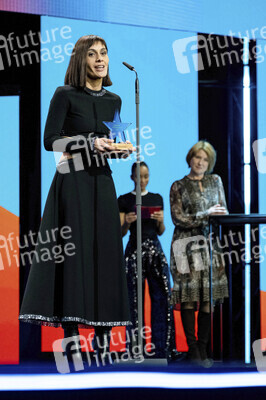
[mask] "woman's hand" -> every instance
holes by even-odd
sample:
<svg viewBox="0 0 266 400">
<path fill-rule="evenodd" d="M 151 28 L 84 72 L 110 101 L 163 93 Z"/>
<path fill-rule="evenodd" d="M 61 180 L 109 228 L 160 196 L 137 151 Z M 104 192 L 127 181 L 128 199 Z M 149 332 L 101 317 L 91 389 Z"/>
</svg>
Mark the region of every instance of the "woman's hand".
<svg viewBox="0 0 266 400">
<path fill-rule="evenodd" d="M 159 223 L 163 223 L 164 215 L 163 216 L 163 212 L 162 210 L 160 211 L 156 211 L 152 214 L 150 215 L 151 219 L 153 219 L 159 222 Z"/>
<path fill-rule="evenodd" d="M 111 144 L 115 141 L 114 140 L 105 138 L 96 138 L 94 144 L 94 149 L 101 153 L 105 153 L 107 157 L 112 158 L 122 158 L 124 159 L 130 156 L 137 149 L 134 147 L 124 150 L 119 150 L 115 149 Z M 124 143 L 131 144 L 129 140 Z"/>
<path fill-rule="evenodd" d="M 63 156 L 69 158 L 71 157 L 72 158 L 71 154 L 67 152 L 63 152 Z"/>
<path fill-rule="evenodd" d="M 136 147 L 131 147 L 133 148 L 130 148 L 126 150 L 122 150 L 121 153 L 121 158 L 125 159 L 125 158 L 129 157 L 132 153 L 136 151 Z M 128 144 L 132 144 L 131 142 L 127 140 L 125 143 Z"/>
<path fill-rule="evenodd" d="M 125 213 L 121 213 L 120 211 L 120 217 L 122 233 L 123 238 L 127 233 L 130 227 L 131 223 L 136 221 L 137 217 L 137 216 L 135 212 Z"/>
<path fill-rule="evenodd" d="M 208 214 L 211 215 L 221 215 L 228 214 L 227 209 L 219 204 L 217 204 L 213 206 L 208 209 Z"/>
<path fill-rule="evenodd" d="M 136 151 L 136 147 L 133 146 L 133 147 L 128 150 L 130 153 L 131 153 L 135 151 Z M 133 144 L 128 140 L 124 143 L 131 144 Z"/>
<path fill-rule="evenodd" d="M 126 235 L 130 227 L 131 223 L 136 221 L 137 217 L 135 212 L 125 213 L 121 213 L 120 211 L 120 218 L 122 234 L 123 238 Z"/>
<path fill-rule="evenodd" d="M 111 158 L 121 158 L 125 159 L 129 157 L 136 149 L 135 147 L 134 147 L 123 150 L 115 149 L 113 149 L 113 150 L 110 155 L 111 155 Z M 129 141 L 124 142 L 127 144 L 133 144 Z M 108 154 L 107 155 L 108 157 Z"/>
<path fill-rule="evenodd" d="M 131 212 L 126 214 L 125 215 L 125 222 L 130 225 L 132 223 L 136 221 L 137 220 L 137 216 L 135 212 Z"/>
<path fill-rule="evenodd" d="M 158 235 L 162 235 L 163 234 L 165 230 L 164 219 L 164 215 L 163 210 L 159 210 L 161 211 L 156 211 L 152 214 L 150 215 L 151 219 L 152 219 L 156 220 L 157 224 L 157 231 Z"/>
<path fill-rule="evenodd" d="M 110 151 L 115 150 L 109 145 L 115 141 L 112 139 L 104 138 L 104 137 L 102 138 L 96 138 L 94 142 L 94 149 L 101 153 L 103 153 L 107 151 Z"/>
</svg>

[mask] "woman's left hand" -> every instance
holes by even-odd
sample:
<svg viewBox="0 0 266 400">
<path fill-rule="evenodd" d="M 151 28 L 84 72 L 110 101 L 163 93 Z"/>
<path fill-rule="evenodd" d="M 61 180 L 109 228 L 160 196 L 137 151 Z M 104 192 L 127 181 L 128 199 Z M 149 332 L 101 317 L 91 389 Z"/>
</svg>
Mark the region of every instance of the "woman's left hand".
<svg viewBox="0 0 266 400">
<path fill-rule="evenodd" d="M 129 151 L 132 153 L 132 152 L 136 151 L 136 147 L 133 146 Z M 127 139 L 125 143 L 129 144 L 133 144 L 128 140 Z"/>
<path fill-rule="evenodd" d="M 132 153 L 136 151 L 136 147 L 133 147 L 126 150 L 113 150 L 110 155 L 110 158 L 121 158 L 125 159 L 129 157 Z M 131 142 L 127 140 L 125 143 L 127 144 L 131 144 Z M 108 157 L 108 152 L 107 155 Z"/>
<path fill-rule="evenodd" d="M 160 223 L 163 223 L 164 215 L 163 216 L 163 212 L 162 210 L 160 211 L 156 211 L 152 214 L 151 215 L 151 219 L 155 219 L 156 220 Z"/>
<path fill-rule="evenodd" d="M 132 154 L 132 153 L 136 151 L 136 147 L 132 147 L 132 148 L 122 151 L 121 150 L 122 156 L 120 157 L 124 159 L 128 157 Z M 125 143 L 128 144 L 132 144 L 131 142 L 127 140 Z"/>
</svg>

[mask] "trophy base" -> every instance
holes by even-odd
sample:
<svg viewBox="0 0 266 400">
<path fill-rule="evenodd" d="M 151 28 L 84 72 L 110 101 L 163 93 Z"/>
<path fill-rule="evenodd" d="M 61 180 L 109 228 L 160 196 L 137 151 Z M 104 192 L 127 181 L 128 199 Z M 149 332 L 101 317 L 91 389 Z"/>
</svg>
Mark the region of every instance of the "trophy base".
<svg viewBox="0 0 266 400">
<path fill-rule="evenodd" d="M 115 150 L 131 150 L 133 148 L 133 144 L 130 143 L 130 144 L 123 142 L 119 142 L 121 143 L 113 143 L 109 145 Z"/>
</svg>

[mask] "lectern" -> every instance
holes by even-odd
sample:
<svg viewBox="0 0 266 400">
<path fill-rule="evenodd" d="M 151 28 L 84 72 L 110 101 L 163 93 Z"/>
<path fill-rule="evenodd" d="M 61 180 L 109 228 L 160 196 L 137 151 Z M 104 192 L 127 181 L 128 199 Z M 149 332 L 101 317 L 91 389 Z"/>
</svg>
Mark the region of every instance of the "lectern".
<svg viewBox="0 0 266 400">
<path fill-rule="evenodd" d="M 227 226 L 240 226 L 241 228 L 245 227 L 245 237 L 252 235 L 250 229 L 251 225 L 255 225 L 266 224 L 266 215 L 256 214 L 230 214 L 228 215 L 214 215 L 210 216 L 209 221 L 210 234 L 209 238 L 210 258 L 209 281 L 210 299 L 210 313 L 211 335 L 211 349 L 213 353 L 213 308 L 211 308 L 213 296 L 212 286 L 213 260 L 213 242 L 215 238 L 214 234 L 221 236 L 222 227 Z M 249 259 L 244 262 L 245 270 L 245 277 L 244 281 L 245 293 L 245 363 L 251 363 L 251 325 L 250 303 L 251 299 L 250 295 L 251 269 L 250 270 L 251 259 Z M 228 267 L 229 274 L 228 278 L 229 290 L 229 342 L 230 356 L 232 353 L 233 340 L 232 337 L 232 268 L 231 257 L 229 257 L 230 262 Z M 221 361 L 223 358 L 223 339 L 222 306 L 221 304 L 220 313 L 220 349 Z M 252 242 L 251 237 L 245 245 L 248 251 L 252 254 L 251 250 Z"/>
</svg>

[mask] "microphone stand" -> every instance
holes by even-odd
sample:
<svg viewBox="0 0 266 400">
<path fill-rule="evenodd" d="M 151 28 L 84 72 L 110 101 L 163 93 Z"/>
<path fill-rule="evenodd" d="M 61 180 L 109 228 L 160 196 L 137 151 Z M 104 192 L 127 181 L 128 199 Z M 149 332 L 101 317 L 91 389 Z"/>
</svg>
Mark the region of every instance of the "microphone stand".
<svg viewBox="0 0 266 400">
<path fill-rule="evenodd" d="M 135 93 L 136 115 L 136 175 L 137 180 L 136 189 L 136 199 L 137 221 L 137 271 L 138 275 L 137 284 L 138 322 L 137 330 L 138 332 L 138 345 L 139 353 L 143 355 L 143 342 L 141 334 L 143 327 L 143 310 L 142 303 L 143 305 L 142 286 L 142 244 L 141 207 L 142 203 L 140 183 L 140 142 L 139 119 L 139 81 L 137 71 L 132 66 L 125 62 L 123 62 L 124 65 L 136 74 L 135 83 Z"/>
<path fill-rule="evenodd" d="M 137 72 L 132 66 L 125 62 L 123 63 L 126 67 L 135 72 L 136 76 L 135 81 L 135 93 L 136 115 L 136 168 L 137 176 L 136 193 L 136 199 L 137 221 L 137 271 L 138 275 L 137 282 L 137 292 L 138 314 L 138 324 L 137 328 L 138 336 L 138 341 L 139 357 L 143 355 L 143 340 L 142 336 L 143 326 L 143 300 L 142 277 L 142 227 L 141 208 L 142 202 L 140 182 L 140 140 L 139 117 L 139 106 L 140 102 L 139 97 L 139 81 Z M 157 364 L 164 365 L 168 362 L 164 359 L 152 359 L 150 360 L 146 359 L 141 363 L 148 364 Z"/>
<path fill-rule="evenodd" d="M 143 304 L 142 273 L 142 240 L 141 207 L 142 203 L 140 181 L 140 141 L 139 118 L 139 81 L 137 72 L 134 70 L 136 74 L 135 83 L 135 93 L 136 115 L 136 143 L 137 147 L 136 158 L 136 163 L 137 167 L 136 170 L 137 174 L 136 197 L 137 223 L 137 269 L 138 273 L 137 286 L 138 312 L 138 347 L 141 355 L 143 352 L 143 341 L 142 337 L 143 323 Z"/>
</svg>

